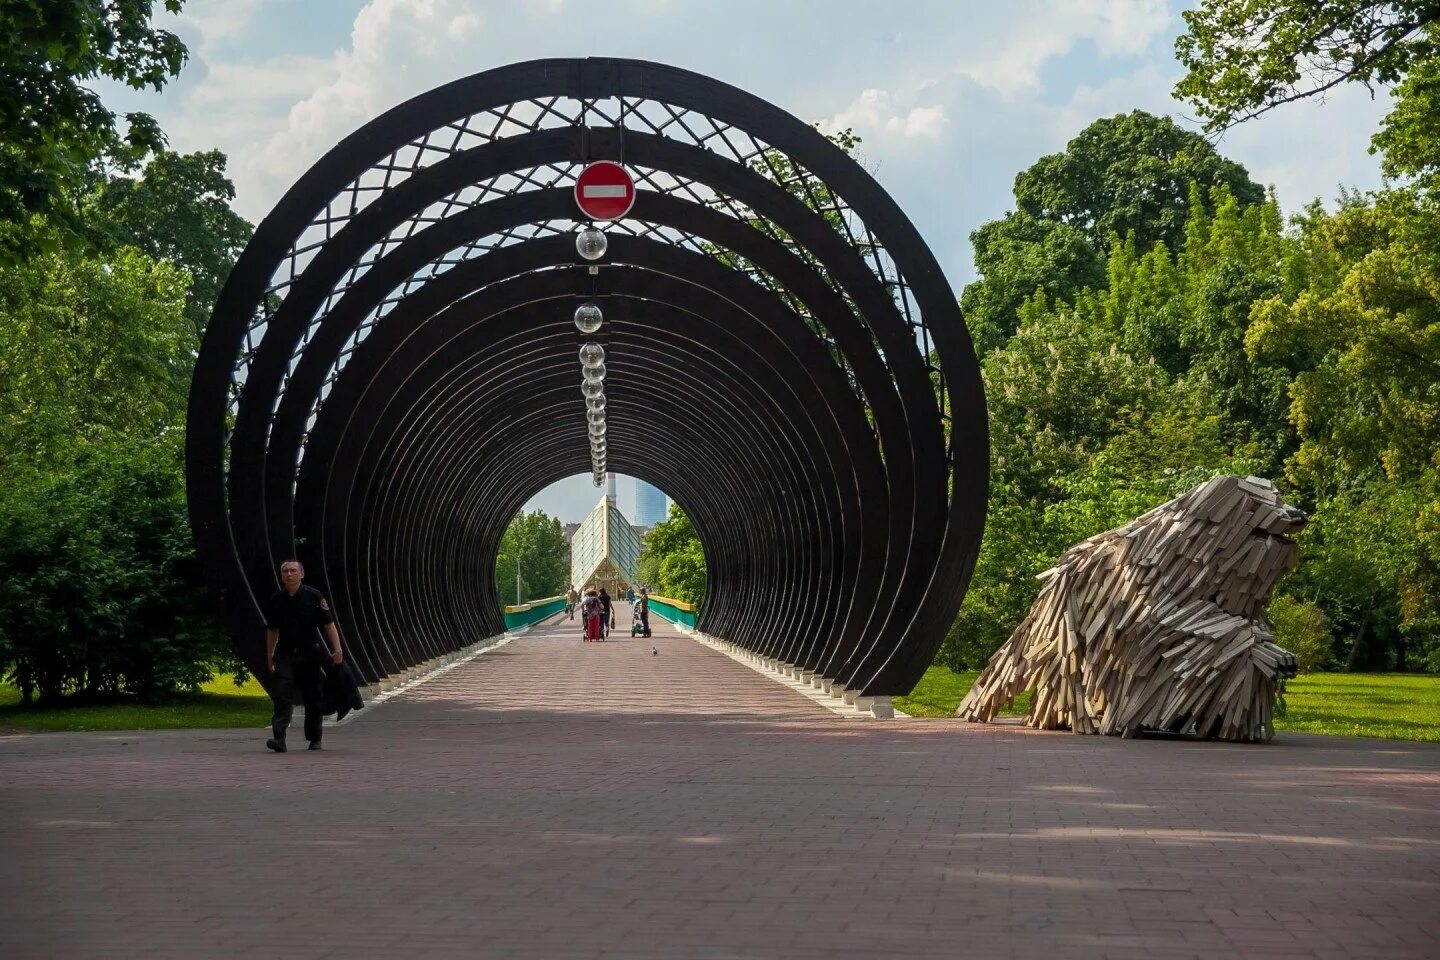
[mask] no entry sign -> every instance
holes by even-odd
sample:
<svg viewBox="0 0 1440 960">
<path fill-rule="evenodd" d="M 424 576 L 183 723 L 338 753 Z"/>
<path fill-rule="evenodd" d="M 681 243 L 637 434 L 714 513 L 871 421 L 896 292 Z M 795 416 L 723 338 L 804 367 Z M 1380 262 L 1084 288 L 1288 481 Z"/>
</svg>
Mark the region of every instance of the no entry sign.
<svg viewBox="0 0 1440 960">
<path fill-rule="evenodd" d="M 577 204 L 585 216 L 593 220 L 613 220 L 621 218 L 629 211 L 635 200 L 635 187 L 632 178 L 619 164 L 608 161 L 597 161 L 587 166 L 578 177 L 575 186 L 575 197 Z"/>
</svg>

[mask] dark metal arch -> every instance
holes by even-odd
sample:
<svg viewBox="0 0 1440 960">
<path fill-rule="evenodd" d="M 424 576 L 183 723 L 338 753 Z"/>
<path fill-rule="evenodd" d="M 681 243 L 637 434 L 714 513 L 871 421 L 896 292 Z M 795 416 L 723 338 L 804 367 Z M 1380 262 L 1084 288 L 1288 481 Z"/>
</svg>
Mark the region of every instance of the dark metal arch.
<svg viewBox="0 0 1440 960">
<path fill-rule="evenodd" d="M 519 64 L 460 80 L 397 107 L 347 138 L 302 178 L 261 225 L 223 291 L 195 369 L 187 443 L 188 495 L 201 562 L 246 660 L 259 666 L 258 598 L 274 588 L 273 560 L 293 547 L 316 564 L 365 673 L 374 680 L 503 629 L 492 578 L 495 551 L 509 515 L 546 482 L 586 470 L 588 455 L 569 312 L 584 297 L 606 305 L 612 466 L 660 484 L 690 511 L 707 550 L 710 580 L 701 628 L 871 694 L 907 693 L 938 647 L 972 571 L 983 522 L 988 453 L 979 371 L 949 286 L 915 230 L 869 175 L 807 125 L 746 93 L 686 71 L 631 60 L 561 60 Z M 614 158 L 642 172 L 633 218 L 617 225 L 598 275 L 578 264 L 563 225 L 575 217 L 565 180 L 587 159 Z"/>
</svg>

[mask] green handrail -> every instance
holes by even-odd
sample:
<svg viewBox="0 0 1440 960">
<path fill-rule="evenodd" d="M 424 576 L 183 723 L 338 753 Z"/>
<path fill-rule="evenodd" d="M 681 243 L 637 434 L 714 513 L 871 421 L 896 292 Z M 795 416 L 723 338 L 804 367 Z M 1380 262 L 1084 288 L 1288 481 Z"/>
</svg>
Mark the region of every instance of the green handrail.
<svg viewBox="0 0 1440 960">
<path fill-rule="evenodd" d="M 529 625 L 540 621 L 564 609 L 566 600 L 565 596 L 561 595 L 516 605 L 508 605 L 503 608 L 504 621 L 507 630 Z"/>
<path fill-rule="evenodd" d="M 697 619 L 696 605 L 690 603 L 669 598 L 652 595 L 649 598 L 651 612 L 665 620 L 692 628 L 696 627 Z"/>
</svg>

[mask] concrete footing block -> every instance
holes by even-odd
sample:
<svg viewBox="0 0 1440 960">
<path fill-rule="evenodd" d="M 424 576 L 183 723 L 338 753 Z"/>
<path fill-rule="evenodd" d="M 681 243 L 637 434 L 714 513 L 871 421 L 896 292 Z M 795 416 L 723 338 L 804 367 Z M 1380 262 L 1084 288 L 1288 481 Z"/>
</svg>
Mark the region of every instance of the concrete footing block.
<svg viewBox="0 0 1440 960">
<path fill-rule="evenodd" d="M 875 697 L 857 696 L 854 700 L 854 705 L 857 712 L 867 714 L 871 712 Z"/>
<path fill-rule="evenodd" d="M 802 670 L 799 678 L 801 683 L 807 685 L 812 685 L 815 675 L 814 670 Z"/>
<path fill-rule="evenodd" d="M 854 705 L 861 692 L 857 689 L 848 689 L 843 692 L 842 697 L 844 701 L 847 705 Z"/>
<path fill-rule="evenodd" d="M 833 698 L 842 699 L 845 691 L 845 685 L 836 682 L 832 683 L 830 693 Z"/>
<path fill-rule="evenodd" d="M 891 696 L 877 696 L 872 699 L 870 710 L 871 715 L 878 719 L 892 719 L 896 716 Z"/>
<path fill-rule="evenodd" d="M 832 693 L 834 685 L 834 680 L 830 678 L 819 678 L 821 682 L 820 687 L 823 693 L 828 695 Z"/>
</svg>

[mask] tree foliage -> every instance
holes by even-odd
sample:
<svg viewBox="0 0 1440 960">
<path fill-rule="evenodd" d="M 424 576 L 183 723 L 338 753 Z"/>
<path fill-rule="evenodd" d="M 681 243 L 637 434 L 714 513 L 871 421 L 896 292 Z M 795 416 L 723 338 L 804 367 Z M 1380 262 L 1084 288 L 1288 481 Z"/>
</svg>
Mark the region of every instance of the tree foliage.
<svg viewBox="0 0 1440 960">
<path fill-rule="evenodd" d="M 1320 95 L 1346 82 L 1393 84 L 1403 79 L 1416 62 L 1434 58 L 1439 49 L 1433 26 L 1440 18 L 1440 3 L 1430 0 L 1205 0 L 1196 9 L 1182 12 L 1188 31 L 1176 41 L 1177 58 L 1189 70 L 1175 88 L 1176 95 L 1193 103 L 1210 130 L 1222 129 L 1302 98 Z"/>
<path fill-rule="evenodd" d="M 1064 152 L 1045 156 L 1016 177 L 1014 192 L 1018 211 L 1036 219 L 1071 225 L 1084 232 L 1098 248 L 1105 250 L 1117 240 L 1132 237 L 1142 251 L 1160 242 L 1175 250 L 1183 238 L 1192 183 L 1207 200 L 1214 188 L 1223 186 L 1242 204 L 1258 203 L 1265 195 L 1241 165 L 1220 155 L 1206 138 L 1180 128 L 1173 120 L 1138 110 L 1095 121 L 1068 143 Z"/>
<path fill-rule="evenodd" d="M 0 262 L 13 261 L 32 248 L 54 244 L 79 233 L 81 226 L 76 202 L 103 163 L 129 168 L 165 142 L 152 117 L 142 113 L 125 114 L 123 132 L 115 116 L 85 83 L 105 77 L 138 88 L 159 89 L 179 71 L 188 53 L 176 35 L 153 27 L 154 0 L 13 0 L 0 5 L 0 69 L 6 80 L 0 87 L 0 219 Z M 31 230 L 32 217 L 44 213 L 52 229 Z M 164 0 L 163 9 L 178 13 L 184 0 Z"/>
<path fill-rule="evenodd" d="M 151 698 L 198 687 L 216 666 L 239 669 L 203 597 L 190 538 L 184 498 L 182 432 L 189 373 L 199 336 L 183 314 L 188 278 L 179 268 L 123 246 L 103 260 L 74 250 L 43 254 L 0 270 L 0 665 L 26 696 L 54 700 L 65 694 L 104 695 L 125 692 Z"/>
<path fill-rule="evenodd" d="M 203 330 L 229 272 L 253 234 L 252 226 L 229 206 L 236 191 L 225 174 L 226 158 L 219 150 L 181 155 L 164 150 L 154 155 L 139 177 L 113 176 L 87 199 L 87 223 L 102 249 L 130 245 L 154 258 L 168 260 L 187 270 L 190 277 L 185 313 L 198 332 Z"/>
<path fill-rule="evenodd" d="M 702 601 L 705 589 L 706 569 L 703 547 L 689 517 L 678 504 L 672 503 L 666 520 L 655 525 L 645 536 L 638 564 L 638 576 L 654 593 L 685 602 L 698 604 Z"/>
<path fill-rule="evenodd" d="M 537 510 L 530 513 L 519 512 L 503 534 L 496 561 L 495 580 L 497 595 L 506 603 L 516 596 L 517 570 L 519 575 L 521 598 L 526 601 L 556 596 L 564 592 L 569 578 L 569 546 L 564 537 L 563 527 L 558 519 Z"/>
</svg>

